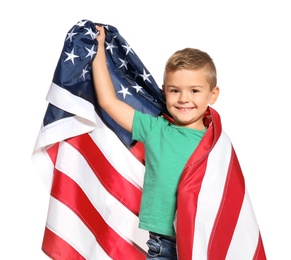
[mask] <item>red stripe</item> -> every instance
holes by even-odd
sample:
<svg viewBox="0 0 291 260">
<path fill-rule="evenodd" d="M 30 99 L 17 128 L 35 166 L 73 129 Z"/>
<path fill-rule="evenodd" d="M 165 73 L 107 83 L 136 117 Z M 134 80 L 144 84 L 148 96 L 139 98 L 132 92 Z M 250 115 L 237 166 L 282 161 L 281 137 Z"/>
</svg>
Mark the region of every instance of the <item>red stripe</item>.
<svg viewBox="0 0 291 260">
<path fill-rule="evenodd" d="M 96 175 L 99 180 L 109 193 L 113 196 L 123 204 L 131 211 L 136 215 L 138 215 L 139 211 L 142 192 L 138 188 L 128 181 L 116 171 L 104 156 L 103 154 L 93 141 L 89 134 L 84 134 L 79 136 L 68 139 L 67 142 L 70 144 L 82 154 Z"/>
<path fill-rule="evenodd" d="M 137 142 L 130 150 L 133 155 L 144 165 L 145 165 L 145 158 L 144 153 L 145 155 L 144 147 L 143 143 L 139 142 Z"/>
<path fill-rule="evenodd" d="M 85 258 L 81 255 L 70 245 L 65 241 L 58 236 L 49 229 L 46 227 L 43 240 L 42 249 L 46 255 L 47 254 L 51 259 L 60 260 L 85 260 Z"/>
<path fill-rule="evenodd" d="M 121 237 L 104 221 L 102 217 L 87 197 L 81 188 L 71 179 L 66 175 L 56 170 L 54 176 L 54 182 L 52 188 L 51 195 L 69 207 L 84 223 L 89 229 L 95 237 L 99 244 L 103 249 L 112 259 L 127 260 L 134 260 L 145 259 L 145 253 L 141 249 L 136 247 L 125 240 Z"/>
<path fill-rule="evenodd" d="M 221 260 L 226 258 L 227 252 L 231 242 L 232 238 L 237 222 L 243 202 L 245 193 L 245 185 L 244 180 L 240 166 L 235 153 L 232 148 L 232 154 L 230 163 L 228 171 L 228 175 L 226 180 L 224 192 L 221 202 L 213 228 L 212 233 L 210 237 L 208 251 L 208 259 L 216 259 Z"/>
<path fill-rule="evenodd" d="M 171 123 L 175 122 L 174 121 L 174 119 L 170 116 L 164 113 L 161 115 Z"/>
<path fill-rule="evenodd" d="M 265 260 L 267 259 L 266 256 L 264 249 L 263 243 L 262 241 L 261 234 L 259 234 L 259 236 L 257 248 L 255 254 L 253 258 L 253 260 Z"/>
<path fill-rule="evenodd" d="M 46 151 L 50 157 L 50 158 L 52 161 L 54 165 L 55 165 L 58 152 L 59 144 L 60 143 L 55 143 L 55 144 L 51 146 L 51 147 L 46 150 Z"/>
<path fill-rule="evenodd" d="M 202 181 L 204 177 L 206 169 L 207 164 L 207 160 L 203 160 L 205 161 L 200 161 L 200 163 L 195 165 L 195 175 L 194 175 L 186 180 L 183 180 L 183 184 L 179 184 L 179 191 L 177 207 L 177 211 L 178 215 L 177 220 L 177 234 L 178 256 L 179 260 L 187 260 L 192 259 L 192 250 L 194 241 L 195 223 L 196 216 L 197 212 L 197 208 L 198 196 L 200 192 Z M 182 172 L 184 176 L 188 175 L 192 173 L 193 168 L 189 167 Z"/>
</svg>

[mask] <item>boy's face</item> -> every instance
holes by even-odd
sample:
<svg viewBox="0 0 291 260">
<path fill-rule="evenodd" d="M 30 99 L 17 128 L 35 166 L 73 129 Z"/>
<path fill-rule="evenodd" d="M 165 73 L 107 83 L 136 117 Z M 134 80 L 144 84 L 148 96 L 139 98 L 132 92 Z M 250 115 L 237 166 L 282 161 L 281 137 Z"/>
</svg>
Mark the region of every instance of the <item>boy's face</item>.
<svg viewBox="0 0 291 260">
<path fill-rule="evenodd" d="M 187 70 L 183 69 L 174 72 L 166 73 L 164 80 L 163 90 L 165 95 L 167 108 L 169 112 L 174 118 L 174 124 L 180 126 L 188 127 L 200 130 L 206 129 L 203 123 L 203 117 L 208 105 L 214 104 L 219 94 L 219 88 L 216 86 L 211 92 L 209 83 L 207 82 L 206 73 L 204 70 Z"/>
</svg>

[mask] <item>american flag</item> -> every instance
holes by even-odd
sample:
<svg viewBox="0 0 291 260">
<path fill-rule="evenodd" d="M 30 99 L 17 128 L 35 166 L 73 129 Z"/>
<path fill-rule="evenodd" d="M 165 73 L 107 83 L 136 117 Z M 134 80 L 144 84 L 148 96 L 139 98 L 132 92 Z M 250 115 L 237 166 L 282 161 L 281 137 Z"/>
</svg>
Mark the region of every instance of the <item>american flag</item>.
<svg viewBox="0 0 291 260">
<path fill-rule="evenodd" d="M 144 172 L 144 153 L 142 144 L 131 139 L 131 135 L 112 120 L 98 105 L 92 79 L 92 61 L 96 54 L 97 47 L 95 23 L 88 20 L 81 20 L 69 30 L 65 38 L 64 44 L 47 97 L 48 105 L 32 155 L 32 161 L 42 176 L 50 193 L 50 200 L 42 247 L 43 251 L 52 259 L 96 259 L 137 260 L 146 258 L 146 242 L 148 238 L 148 232 L 138 228 L 138 219 Z M 253 259 L 262 260 L 266 259 L 260 233 L 235 152 L 228 137 L 222 129 L 218 113 L 210 107 L 206 118 L 210 127 L 202 141 L 185 166 L 178 189 L 176 224 L 178 256 L 180 260 L 202 259 Z M 152 76 L 133 50 L 116 28 L 110 25 L 104 25 L 106 29 L 106 57 L 109 70 L 118 98 L 129 104 L 137 110 L 157 116 L 163 116 L 171 119 L 166 109 L 163 94 Z"/>
</svg>

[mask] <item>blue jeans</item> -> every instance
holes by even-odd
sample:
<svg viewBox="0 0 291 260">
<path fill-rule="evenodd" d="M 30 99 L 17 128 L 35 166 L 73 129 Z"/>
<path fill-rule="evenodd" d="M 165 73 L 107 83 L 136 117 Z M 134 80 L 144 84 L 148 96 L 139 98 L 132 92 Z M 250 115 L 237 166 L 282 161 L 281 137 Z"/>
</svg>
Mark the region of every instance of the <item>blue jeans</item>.
<svg viewBox="0 0 291 260">
<path fill-rule="evenodd" d="M 176 239 L 171 237 L 165 236 L 151 232 L 150 233 L 150 237 L 148 241 L 147 240 L 147 245 L 149 248 L 146 260 L 157 260 L 155 259 L 162 260 L 177 260 L 176 243 Z"/>
</svg>

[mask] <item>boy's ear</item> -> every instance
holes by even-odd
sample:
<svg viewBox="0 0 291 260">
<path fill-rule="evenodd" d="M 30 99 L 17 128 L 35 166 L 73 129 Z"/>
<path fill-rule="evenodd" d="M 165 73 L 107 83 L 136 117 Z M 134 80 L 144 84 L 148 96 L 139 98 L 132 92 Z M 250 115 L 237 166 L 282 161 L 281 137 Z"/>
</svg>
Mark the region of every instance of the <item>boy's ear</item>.
<svg viewBox="0 0 291 260">
<path fill-rule="evenodd" d="M 163 83 L 162 87 L 162 91 L 164 96 L 165 96 L 165 87 Z"/>
<path fill-rule="evenodd" d="M 217 85 L 212 91 L 212 95 L 210 100 L 209 103 L 211 105 L 213 105 L 216 101 L 219 95 L 220 91 L 219 87 Z"/>
</svg>

